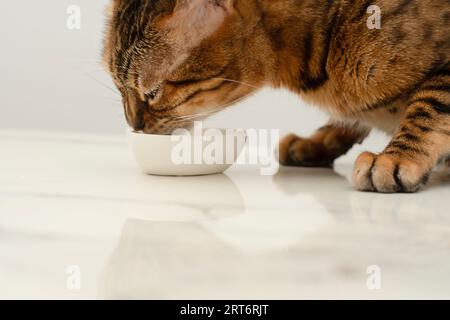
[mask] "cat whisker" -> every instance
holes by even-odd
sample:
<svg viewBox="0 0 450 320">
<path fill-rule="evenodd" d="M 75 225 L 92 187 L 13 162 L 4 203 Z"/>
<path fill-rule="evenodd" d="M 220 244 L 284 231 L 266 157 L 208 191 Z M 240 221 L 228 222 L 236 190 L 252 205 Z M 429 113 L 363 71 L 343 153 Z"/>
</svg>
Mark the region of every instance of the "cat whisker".
<svg viewBox="0 0 450 320">
<path fill-rule="evenodd" d="M 250 84 L 240 81 L 226 78 L 214 77 L 216 78 L 212 78 L 212 79 L 225 81 L 230 82 L 236 83 L 248 86 L 249 87 L 256 89 L 260 89 L 262 87 L 260 87 Z"/>
<path fill-rule="evenodd" d="M 90 75 L 102 73 L 106 75 L 108 75 L 108 72 L 104 69 L 97 69 L 93 70 L 87 73 Z M 118 72 L 114 72 L 118 75 L 124 76 L 126 74 L 124 73 Z"/>
<path fill-rule="evenodd" d="M 91 75 L 89 74 L 87 74 L 85 75 L 99 84 L 103 87 L 109 90 L 115 94 L 117 96 L 121 97 L 121 95 L 117 90 L 110 86 L 97 79 Z"/>
<path fill-rule="evenodd" d="M 118 106 L 122 108 L 123 108 L 123 104 L 121 100 L 120 102 L 120 100 L 108 97 L 105 97 L 105 100 L 109 100 L 108 101 L 116 106 Z"/>
<path fill-rule="evenodd" d="M 234 100 L 230 102 L 219 106 L 214 108 L 214 109 L 199 113 L 195 114 L 179 116 L 176 116 L 171 119 L 171 121 L 194 121 L 198 119 L 213 115 L 223 110 L 225 107 L 230 106 L 243 100 L 247 98 L 253 94 L 253 92 L 250 93 Z"/>
</svg>

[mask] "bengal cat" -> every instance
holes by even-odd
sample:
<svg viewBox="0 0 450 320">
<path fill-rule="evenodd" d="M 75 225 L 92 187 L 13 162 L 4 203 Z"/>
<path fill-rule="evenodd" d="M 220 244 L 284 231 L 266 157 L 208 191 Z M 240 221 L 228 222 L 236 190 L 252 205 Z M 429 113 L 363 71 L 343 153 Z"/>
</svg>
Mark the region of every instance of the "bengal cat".
<svg viewBox="0 0 450 320">
<path fill-rule="evenodd" d="M 390 193 L 397 192 L 415 192 L 425 185 L 432 170 L 439 162 L 445 162 L 450 153 L 450 0 L 113 0 L 109 9 L 104 48 L 104 61 L 122 95 L 127 121 L 134 129 L 150 133 L 169 134 L 174 128 L 189 126 L 192 120 L 204 118 L 267 86 L 288 89 L 330 113 L 330 123 L 306 140 L 292 134 L 282 141 L 280 147 L 280 163 L 293 166 L 327 166 L 357 143 L 361 143 L 374 127 L 394 136 L 382 154 L 364 153 L 356 160 L 352 183 L 358 190 Z M 368 9 L 372 4 L 381 8 L 381 28 L 368 28 Z"/>
</svg>

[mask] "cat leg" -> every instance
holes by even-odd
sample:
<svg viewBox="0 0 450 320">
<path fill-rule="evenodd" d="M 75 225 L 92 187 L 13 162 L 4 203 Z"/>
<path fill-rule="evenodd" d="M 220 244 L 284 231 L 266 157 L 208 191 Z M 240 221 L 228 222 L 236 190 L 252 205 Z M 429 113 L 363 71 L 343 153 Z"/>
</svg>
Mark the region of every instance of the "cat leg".
<svg viewBox="0 0 450 320">
<path fill-rule="evenodd" d="M 368 152 L 364 153 L 357 159 L 353 175 L 353 183 L 357 189 L 364 191 L 373 191 L 389 193 L 402 192 L 415 192 L 425 185 L 432 170 L 438 163 L 448 158 L 450 154 L 450 70 L 442 70 L 424 84 L 416 93 L 408 105 L 405 116 L 391 142 L 381 154 L 377 155 Z"/>
<path fill-rule="evenodd" d="M 331 123 L 318 130 L 313 136 L 305 139 L 292 134 L 284 138 L 281 142 L 279 148 L 279 159 L 281 164 L 287 166 L 314 167 L 329 167 L 333 165 L 334 160 L 348 152 L 352 148 L 354 144 L 363 142 L 370 132 L 370 129 L 364 128 L 357 125 L 347 127 L 336 123 Z"/>
</svg>

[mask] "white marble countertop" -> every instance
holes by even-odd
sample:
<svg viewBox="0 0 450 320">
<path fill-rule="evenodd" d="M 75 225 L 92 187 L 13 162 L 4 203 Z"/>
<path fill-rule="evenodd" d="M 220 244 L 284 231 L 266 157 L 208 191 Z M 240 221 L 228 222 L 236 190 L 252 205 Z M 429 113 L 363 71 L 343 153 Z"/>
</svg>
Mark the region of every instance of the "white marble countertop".
<svg viewBox="0 0 450 320">
<path fill-rule="evenodd" d="M 78 298 L 241 299 L 389 298 L 450 298 L 450 193 L 448 173 L 436 172 L 429 189 L 414 195 L 385 195 L 354 192 L 347 181 L 351 168 L 350 162 L 340 161 L 334 171 L 323 169 L 283 169 L 275 177 L 261 176 L 255 167 L 234 167 L 224 175 L 183 178 L 145 176 L 139 172 L 123 137 L 17 131 L 0 131 L 0 298 Z M 367 267 L 378 266 L 381 273 L 381 289 L 372 291 L 367 286 Z M 75 273 L 68 274 L 71 265 L 80 271 L 80 288 L 71 286 Z"/>
</svg>

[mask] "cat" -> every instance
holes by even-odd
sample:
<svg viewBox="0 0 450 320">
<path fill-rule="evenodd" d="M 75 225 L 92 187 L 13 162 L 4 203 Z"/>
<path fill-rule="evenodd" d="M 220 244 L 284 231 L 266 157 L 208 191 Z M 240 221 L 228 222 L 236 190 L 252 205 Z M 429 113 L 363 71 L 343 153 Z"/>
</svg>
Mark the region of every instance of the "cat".
<svg viewBox="0 0 450 320">
<path fill-rule="evenodd" d="M 376 154 L 365 151 L 356 161 L 352 179 L 355 188 L 362 191 L 389 193 L 411 193 L 420 190 L 427 182 L 430 173 L 436 165 L 450 159 L 450 1 L 446 0 L 113 0 L 108 9 L 103 58 L 105 64 L 122 96 L 127 121 L 133 129 L 151 133 L 168 134 L 177 127 L 188 127 L 194 120 L 203 119 L 249 96 L 263 87 L 285 88 L 297 94 L 304 100 L 326 111 L 330 116 L 330 122 L 308 139 L 290 135 L 282 140 L 279 148 L 281 164 L 289 166 L 328 166 L 367 137 L 374 127 L 392 135 L 392 140 L 383 152 Z M 368 8 L 380 8 L 381 28 L 369 28 Z"/>
</svg>

